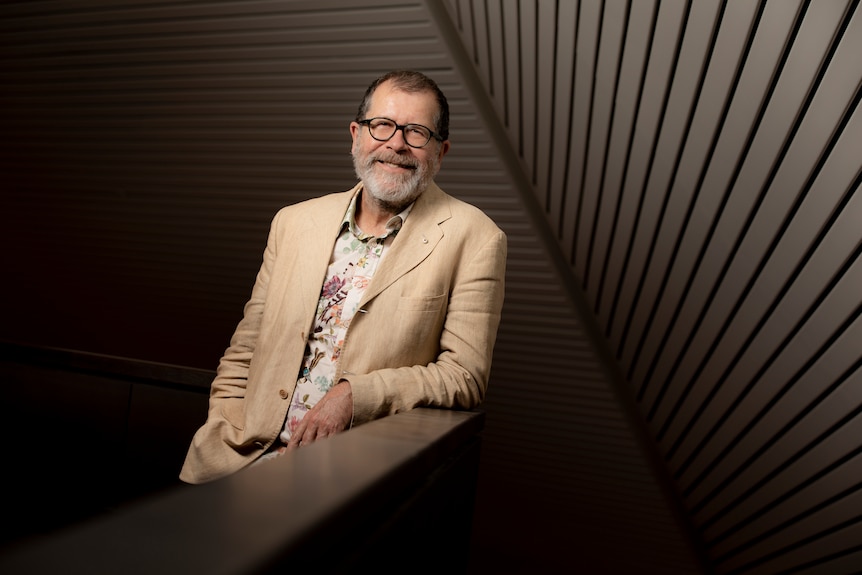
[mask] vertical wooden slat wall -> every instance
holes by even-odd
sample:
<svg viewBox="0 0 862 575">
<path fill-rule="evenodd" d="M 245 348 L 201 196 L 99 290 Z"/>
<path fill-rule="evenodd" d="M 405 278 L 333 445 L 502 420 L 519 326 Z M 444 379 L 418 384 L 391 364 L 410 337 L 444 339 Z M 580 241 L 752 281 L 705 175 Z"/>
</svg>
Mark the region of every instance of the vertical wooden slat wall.
<svg viewBox="0 0 862 575">
<path fill-rule="evenodd" d="M 541 95 L 557 95 L 570 106 L 527 103 L 499 118 L 534 185 L 532 190 L 608 345 L 718 573 L 855 572 L 862 568 L 859 427 L 862 399 L 858 392 L 862 347 L 860 330 L 862 214 L 858 208 L 862 150 L 859 103 L 862 80 L 862 12 L 856 0 L 766 1 L 659 1 L 495 2 L 491 0 L 450 0 L 450 10 L 478 16 L 477 5 L 501 5 L 503 25 L 460 22 L 520 45 L 521 61 L 506 60 L 508 84 Z M 487 88 L 499 108 L 517 97 Z M 484 56 L 476 52 L 473 61 L 483 79 Z"/>
<path fill-rule="evenodd" d="M 370 79 L 392 68 L 415 68 L 433 75 L 451 98 L 453 147 L 438 178 L 444 189 L 479 206 L 497 220 L 510 239 L 507 296 L 488 398 L 476 527 L 476 554 L 487 573 L 552 571 L 700 573 L 853 573 L 862 565 L 860 484 L 862 231 L 860 93 L 862 70 L 862 11 L 857 0 L 349 0 L 167 1 L 44 0 L 0 3 L 0 164 L 5 221 L 2 230 L 2 339 L 212 369 L 227 342 L 257 271 L 269 220 L 278 207 L 353 185 L 347 126 Z"/>
</svg>

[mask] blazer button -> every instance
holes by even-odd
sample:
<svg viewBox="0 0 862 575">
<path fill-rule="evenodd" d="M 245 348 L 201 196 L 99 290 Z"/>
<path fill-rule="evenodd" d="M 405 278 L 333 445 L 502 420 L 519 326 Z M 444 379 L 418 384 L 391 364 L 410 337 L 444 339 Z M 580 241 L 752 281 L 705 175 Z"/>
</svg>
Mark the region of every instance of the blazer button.
<svg viewBox="0 0 862 575">
<path fill-rule="evenodd" d="M 283 389 L 281 389 L 280 391 L 279 389 L 279 394 L 282 399 L 287 399 L 288 395 L 288 394 L 287 390 Z"/>
</svg>

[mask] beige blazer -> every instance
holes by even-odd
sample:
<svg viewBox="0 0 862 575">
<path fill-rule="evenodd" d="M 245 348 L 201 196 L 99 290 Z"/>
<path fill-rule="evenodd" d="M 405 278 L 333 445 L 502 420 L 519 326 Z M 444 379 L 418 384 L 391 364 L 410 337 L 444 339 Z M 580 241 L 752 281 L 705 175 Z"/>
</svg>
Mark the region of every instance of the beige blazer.
<svg viewBox="0 0 862 575">
<path fill-rule="evenodd" d="M 479 209 L 447 195 L 433 183 L 419 198 L 379 266 L 348 329 L 335 380 L 349 379 L 354 399 L 353 425 L 419 406 L 471 409 L 484 399 L 503 299 L 507 246 L 505 234 Z M 360 183 L 350 191 L 328 195 L 282 208 L 273 219 L 262 263 L 253 290 L 212 383 L 207 421 L 194 435 L 179 477 L 187 483 L 202 483 L 230 474 L 252 463 L 274 443 L 283 426 L 336 237 L 351 197 L 362 187 Z"/>
</svg>

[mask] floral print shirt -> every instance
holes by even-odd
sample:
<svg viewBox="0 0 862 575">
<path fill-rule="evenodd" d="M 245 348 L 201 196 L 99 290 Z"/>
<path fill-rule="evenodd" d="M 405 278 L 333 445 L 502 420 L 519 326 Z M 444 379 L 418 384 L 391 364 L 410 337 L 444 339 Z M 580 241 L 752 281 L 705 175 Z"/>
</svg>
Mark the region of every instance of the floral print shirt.
<svg viewBox="0 0 862 575">
<path fill-rule="evenodd" d="M 312 330 L 306 348 L 304 359 L 280 438 L 283 443 L 288 443 L 292 433 L 306 413 L 313 407 L 334 384 L 333 380 L 346 333 L 357 310 L 361 299 L 386 251 L 399 231 L 413 204 L 387 222 L 384 235 L 377 237 L 362 232 L 357 226 L 355 220 L 357 194 L 353 198 L 345 215 L 322 288 Z"/>
</svg>

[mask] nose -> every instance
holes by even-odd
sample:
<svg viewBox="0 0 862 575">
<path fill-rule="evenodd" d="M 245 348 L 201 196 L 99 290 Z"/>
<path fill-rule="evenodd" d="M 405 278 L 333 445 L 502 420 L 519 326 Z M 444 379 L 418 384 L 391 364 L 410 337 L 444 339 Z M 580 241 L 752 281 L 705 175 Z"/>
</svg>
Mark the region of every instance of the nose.
<svg viewBox="0 0 862 575">
<path fill-rule="evenodd" d="M 405 127 L 401 126 L 396 129 L 395 133 L 387 142 L 389 147 L 395 150 L 405 150 L 409 148 L 406 142 L 406 137 L 404 131 Z"/>
</svg>

